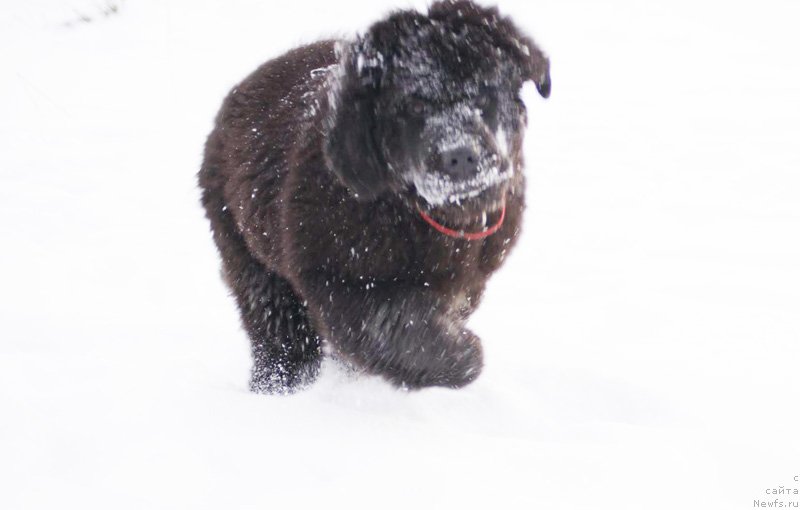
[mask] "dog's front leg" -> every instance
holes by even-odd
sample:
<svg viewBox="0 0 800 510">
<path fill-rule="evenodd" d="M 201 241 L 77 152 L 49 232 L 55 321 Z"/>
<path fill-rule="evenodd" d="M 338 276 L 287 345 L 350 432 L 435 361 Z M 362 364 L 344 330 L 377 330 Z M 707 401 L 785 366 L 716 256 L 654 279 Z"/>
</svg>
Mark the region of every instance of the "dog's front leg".
<svg viewBox="0 0 800 510">
<path fill-rule="evenodd" d="M 303 279 L 303 293 L 316 326 L 339 353 L 370 373 L 381 375 L 396 385 L 406 388 L 418 388 L 430 386 L 461 387 L 473 381 L 480 373 L 482 366 L 482 352 L 479 338 L 463 326 L 447 298 L 437 294 L 428 287 L 398 282 L 364 282 L 357 285 L 328 276 L 314 275 Z"/>
</svg>

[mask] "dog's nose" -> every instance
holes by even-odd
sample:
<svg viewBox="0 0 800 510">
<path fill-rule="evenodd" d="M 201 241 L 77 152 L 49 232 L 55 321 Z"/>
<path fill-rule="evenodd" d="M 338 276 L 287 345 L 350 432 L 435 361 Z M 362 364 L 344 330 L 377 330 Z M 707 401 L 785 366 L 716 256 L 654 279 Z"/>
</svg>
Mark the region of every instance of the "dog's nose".
<svg viewBox="0 0 800 510">
<path fill-rule="evenodd" d="M 471 177 L 477 174 L 479 157 L 472 149 L 464 147 L 449 150 L 441 154 L 443 168 L 446 173 L 455 178 L 462 179 Z"/>
</svg>

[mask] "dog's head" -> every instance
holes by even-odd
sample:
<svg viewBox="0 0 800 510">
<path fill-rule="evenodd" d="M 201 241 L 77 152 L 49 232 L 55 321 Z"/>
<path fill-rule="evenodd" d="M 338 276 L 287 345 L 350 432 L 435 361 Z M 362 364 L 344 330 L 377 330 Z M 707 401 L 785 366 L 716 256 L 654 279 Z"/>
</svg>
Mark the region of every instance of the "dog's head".
<svg viewBox="0 0 800 510">
<path fill-rule="evenodd" d="M 495 210 L 502 206 L 510 179 L 522 168 L 521 146 L 526 119 L 525 107 L 518 94 L 524 82 L 533 81 L 543 98 L 550 93 L 549 61 L 530 39 L 521 33 L 509 19 L 501 17 L 495 8 L 482 8 L 469 1 L 445 1 L 433 4 L 427 15 L 412 11 L 401 11 L 372 26 L 364 35 L 343 48 L 334 104 L 327 131 L 326 156 L 332 169 L 359 200 L 373 200 L 387 191 L 402 195 L 411 206 L 442 211 L 451 218 L 462 219 Z"/>
</svg>

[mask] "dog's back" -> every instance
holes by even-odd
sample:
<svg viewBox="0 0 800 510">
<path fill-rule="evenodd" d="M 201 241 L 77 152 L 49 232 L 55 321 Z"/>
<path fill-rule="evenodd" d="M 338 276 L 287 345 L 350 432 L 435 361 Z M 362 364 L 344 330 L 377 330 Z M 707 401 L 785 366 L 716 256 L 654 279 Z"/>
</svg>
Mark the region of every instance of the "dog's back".
<svg viewBox="0 0 800 510">
<path fill-rule="evenodd" d="M 277 240 L 279 229 L 279 195 L 288 169 L 287 158 L 291 150 L 298 142 L 297 137 L 308 132 L 298 120 L 313 116 L 314 97 L 325 78 L 326 72 L 336 63 L 335 42 L 329 39 L 294 49 L 262 65 L 232 90 L 225 99 L 216 119 L 215 126 L 206 143 L 204 163 L 199 174 L 199 182 L 203 190 L 203 204 L 215 230 L 225 222 L 225 216 L 233 215 L 234 230 L 246 239 L 251 231 Z M 277 263 L 276 243 L 248 243 L 249 247 L 266 264 L 274 267 Z"/>
</svg>

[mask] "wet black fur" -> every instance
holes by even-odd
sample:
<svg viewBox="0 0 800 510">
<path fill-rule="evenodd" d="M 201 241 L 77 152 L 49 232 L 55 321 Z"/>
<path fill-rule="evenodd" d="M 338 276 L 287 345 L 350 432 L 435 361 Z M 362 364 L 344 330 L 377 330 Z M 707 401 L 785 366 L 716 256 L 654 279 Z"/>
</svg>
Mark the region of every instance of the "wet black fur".
<svg viewBox="0 0 800 510">
<path fill-rule="evenodd" d="M 524 81 L 533 80 L 544 97 L 549 94 L 548 59 L 505 17 L 467 1 L 434 3 L 427 15 L 403 10 L 378 23 L 356 41 L 323 41 L 296 49 L 261 66 L 227 96 L 208 140 L 199 179 L 204 205 L 223 264 L 223 275 L 237 302 L 255 357 L 250 388 L 260 392 L 290 392 L 313 381 L 320 367 L 323 338 L 337 354 L 367 372 L 381 375 L 398 386 L 413 388 L 435 385 L 459 388 L 477 378 L 483 365 L 480 340 L 463 325 L 479 302 L 487 279 L 500 265 L 519 234 L 524 195 L 521 152 L 524 120 L 515 127 L 510 155 L 516 174 L 502 190 L 507 206 L 506 221 L 497 233 L 477 242 L 451 238 L 438 233 L 423 221 L 415 207 L 425 207 L 442 221 L 467 229 L 476 229 L 468 203 L 428 209 L 408 187 L 388 139 L 412 135 L 401 131 L 376 140 L 391 115 L 379 105 L 398 94 L 396 87 L 413 78 L 393 76 L 392 59 L 420 26 L 435 24 L 442 34 L 428 51 L 436 52 L 459 43 L 467 60 L 447 69 L 448 78 L 460 84 L 459 72 L 478 76 L 503 63 L 509 87 L 516 93 Z M 451 34 L 462 33 L 466 26 L 480 37 L 478 54 Z M 404 143 L 406 153 L 417 145 Z"/>
</svg>

